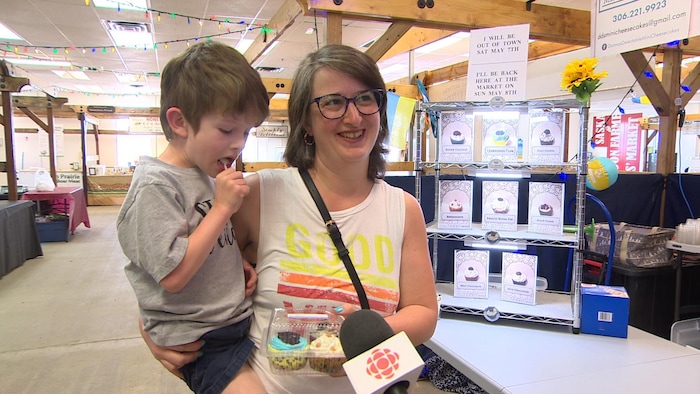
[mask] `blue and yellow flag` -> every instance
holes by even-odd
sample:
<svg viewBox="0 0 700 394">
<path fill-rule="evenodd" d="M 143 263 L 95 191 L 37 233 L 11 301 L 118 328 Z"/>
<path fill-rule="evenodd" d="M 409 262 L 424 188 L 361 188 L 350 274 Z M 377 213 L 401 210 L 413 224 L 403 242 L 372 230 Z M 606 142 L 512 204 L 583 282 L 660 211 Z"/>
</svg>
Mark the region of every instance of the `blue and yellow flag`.
<svg viewBox="0 0 700 394">
<path fill-rule="evenodd" d="M 411 122 L 417 100 L 400 96 L 392 92 L 387 92 L 387 113 L 389 132 L 389 145 L 394 148 L 401 150 L 406 149 L 407 136 L 410 129 Z"/>
</svg>

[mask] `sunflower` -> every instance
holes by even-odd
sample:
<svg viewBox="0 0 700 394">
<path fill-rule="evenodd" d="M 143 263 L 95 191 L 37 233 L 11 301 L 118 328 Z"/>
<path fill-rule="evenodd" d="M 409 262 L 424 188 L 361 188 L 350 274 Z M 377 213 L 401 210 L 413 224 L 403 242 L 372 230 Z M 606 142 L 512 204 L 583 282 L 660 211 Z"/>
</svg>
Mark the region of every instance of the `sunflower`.
<svg viewBox="0 0 700 394">
<path fill-rule="evenodd" d="M 587 59 L 574 60 L 567 64 L 562 75 L 561 87 L 569 92 L 574 93 L 578 101 L 585 104 L 589 102 L 592 94 L 601 84 L 600 79 L 608 76 L 608 72 L 595 72 L 595 68 L 598 63 L 598 58 L 585 58 Z"/>
</svg>

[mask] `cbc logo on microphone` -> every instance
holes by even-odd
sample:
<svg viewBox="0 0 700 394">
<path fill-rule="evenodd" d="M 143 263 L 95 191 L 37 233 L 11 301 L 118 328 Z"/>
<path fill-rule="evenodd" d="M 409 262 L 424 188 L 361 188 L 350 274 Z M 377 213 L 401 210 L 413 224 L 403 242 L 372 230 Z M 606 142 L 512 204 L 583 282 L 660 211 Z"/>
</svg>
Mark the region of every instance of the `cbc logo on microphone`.
<svg viewBox="0 0 700 394">
<path fill-rule="evenodd" d="M 367 374 L 377 379 L 390 379 L 394 377 L 395 373 L 399 368 L 399 354 L 389 349 L 374 349 L 367 361 L 367 366 L 366 370 Z"/>
</svg>

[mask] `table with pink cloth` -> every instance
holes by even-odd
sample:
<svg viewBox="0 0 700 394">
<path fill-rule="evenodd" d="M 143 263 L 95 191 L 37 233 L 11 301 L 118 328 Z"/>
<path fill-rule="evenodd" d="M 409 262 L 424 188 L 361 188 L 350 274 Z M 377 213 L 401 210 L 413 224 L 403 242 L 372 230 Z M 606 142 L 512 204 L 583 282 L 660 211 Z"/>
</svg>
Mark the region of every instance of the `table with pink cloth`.
<svg viewBox="0 0 700 394">
<path fill-rule="evenodd" d="M 54 213 L 62 213 L 69 215 L 69 228 L 72 235 L 76 228 L 82 223 L 85 227 L 90 228 L 90 223 L 84 191 L 82 187 L 56 187 L 53 192 L 33 190 L 26 192 L 21 196 L 21 200 L 48 201 L 51 205 Z M 67 207 L 67 212 L 64 211 Z"/>
</svg>

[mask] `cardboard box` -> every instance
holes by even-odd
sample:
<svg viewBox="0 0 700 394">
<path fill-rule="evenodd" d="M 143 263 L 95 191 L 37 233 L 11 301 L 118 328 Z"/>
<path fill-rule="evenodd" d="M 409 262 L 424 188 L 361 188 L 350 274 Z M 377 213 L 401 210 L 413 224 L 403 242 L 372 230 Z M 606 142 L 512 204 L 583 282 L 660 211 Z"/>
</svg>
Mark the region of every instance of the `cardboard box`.
<svg viewBox="0 0 700 394">
<path fill-rule="evenodd" d="M 582 303 L 581 310 L 581 333 L 600 335 L 627 338 L 629 314 L 629 297 L 625 288 L 620 286 L 609 286 L 586 284 L 581 284 Z"/>
</svg>

